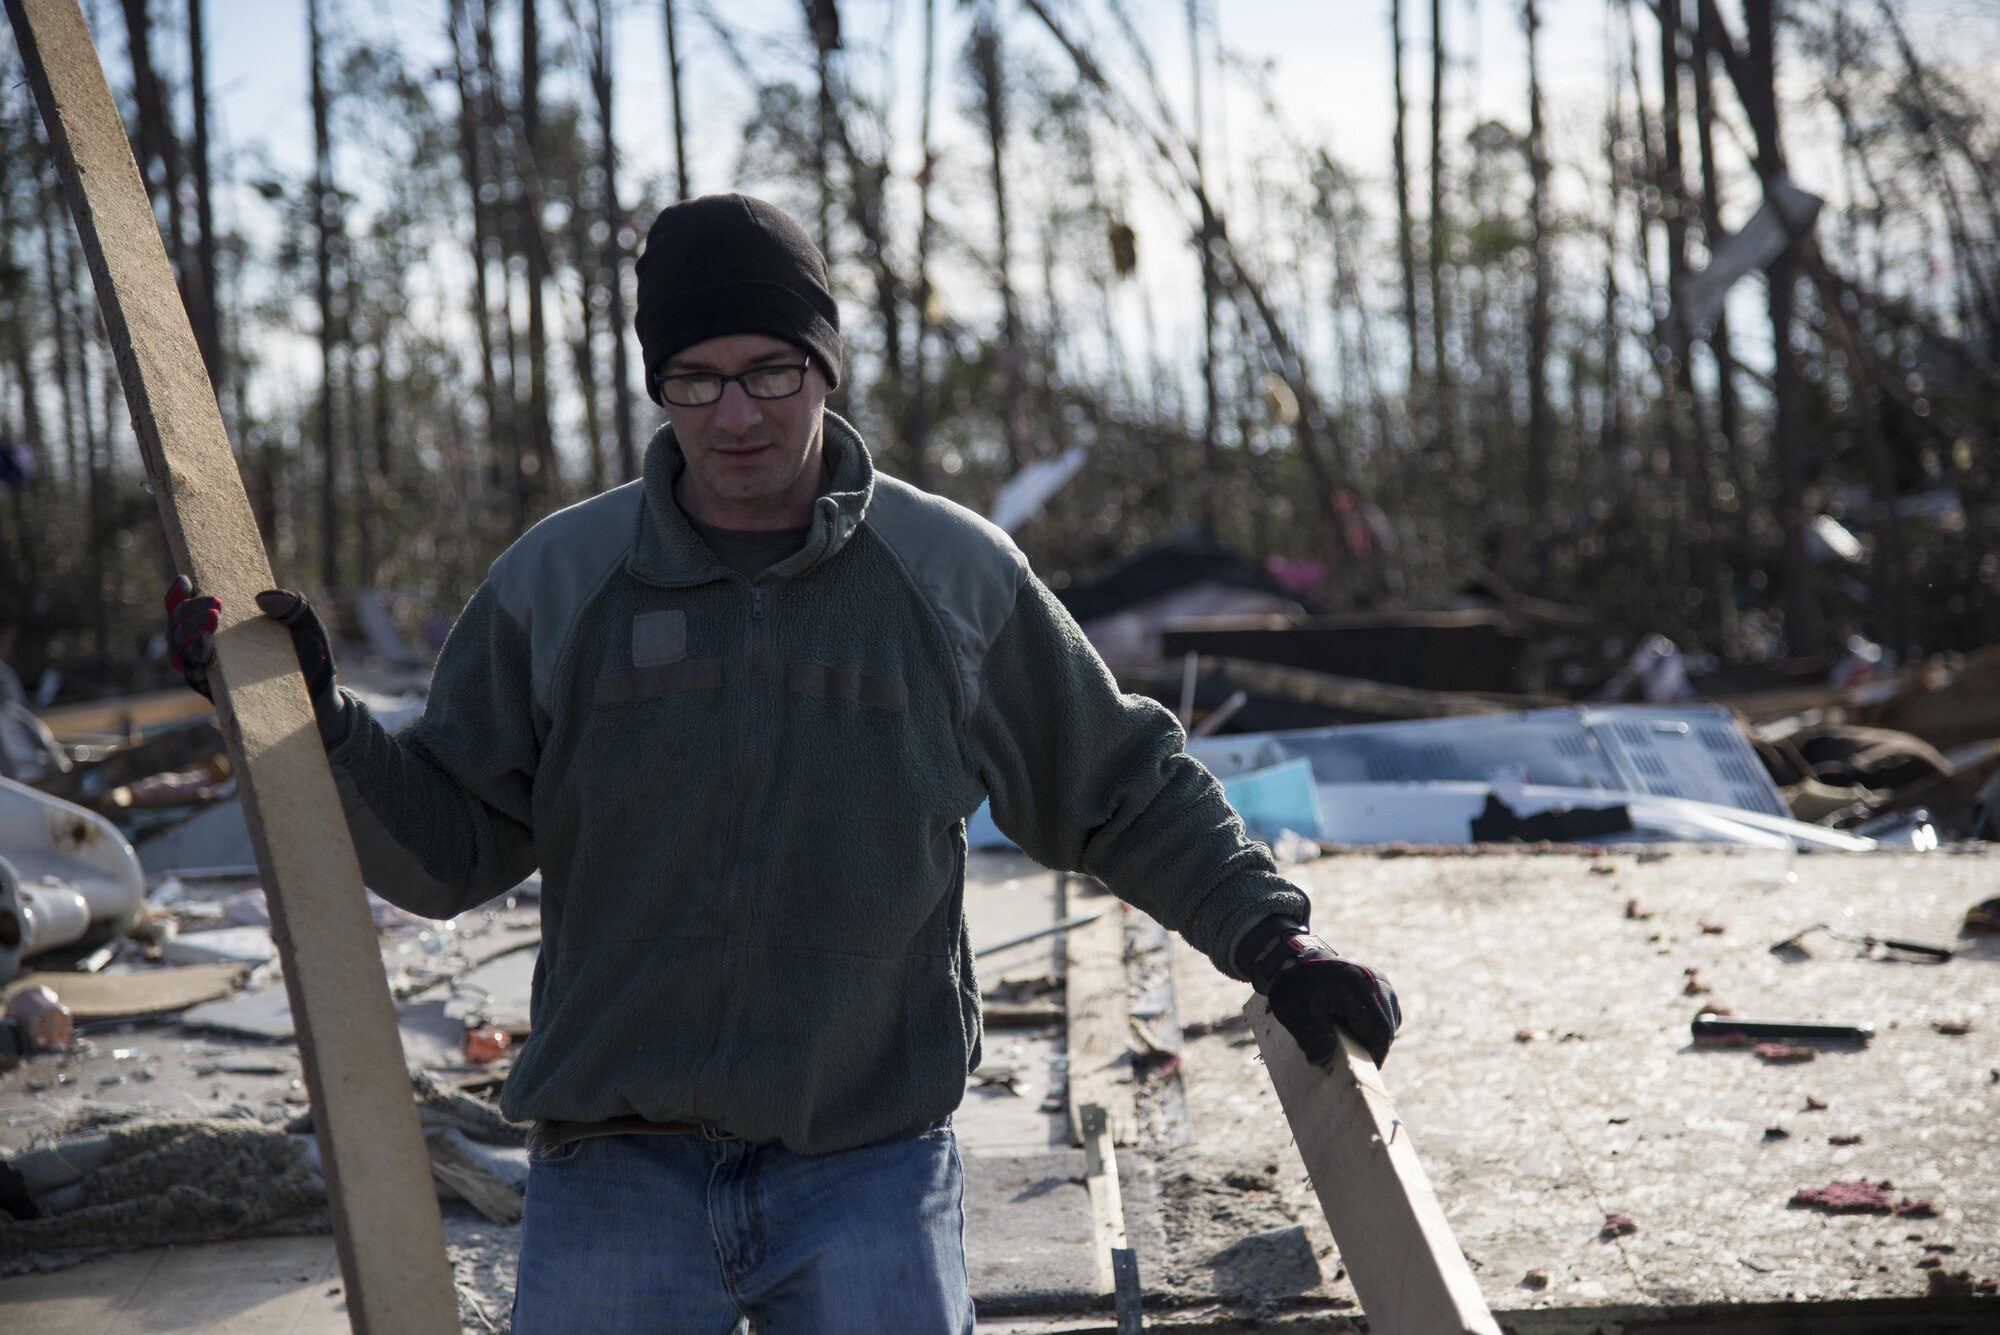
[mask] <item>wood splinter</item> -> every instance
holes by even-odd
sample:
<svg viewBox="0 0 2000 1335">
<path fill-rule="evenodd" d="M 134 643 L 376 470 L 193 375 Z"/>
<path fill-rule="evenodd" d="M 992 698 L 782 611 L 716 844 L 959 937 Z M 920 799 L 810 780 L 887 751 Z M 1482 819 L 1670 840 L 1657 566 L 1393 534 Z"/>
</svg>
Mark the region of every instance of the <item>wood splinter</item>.
<svg viewBox="0 0 2000 1335">
<path fill-rule="evenodd" d="M 1345 1267 L 1375 1335 L 1501 1335 L 1418 1159 L 1407 1128 L 1397 1117 L 1378 1068 L 1364 1049 L 1343 1031 L 1339 1052 L 1323 1067 L 1313 1067 L 1261 997 L 1253 996 L 1244 1008 Z"/>
</svg>

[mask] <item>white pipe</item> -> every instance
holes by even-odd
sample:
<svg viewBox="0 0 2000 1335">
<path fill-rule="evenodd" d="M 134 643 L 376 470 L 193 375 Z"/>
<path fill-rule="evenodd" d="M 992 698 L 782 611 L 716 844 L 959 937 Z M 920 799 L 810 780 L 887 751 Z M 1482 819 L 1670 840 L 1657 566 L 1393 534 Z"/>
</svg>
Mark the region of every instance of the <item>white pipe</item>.
<svg viewBox="0 0 2000 1335">
<path fill-rule="evenodd" d="M 132 848 L 114 824 L 93 812 L 12 780 L 0 779 L 0 982 L 12 977 L 30 956 L 70 945 L 93 945 L 120 937 L 137 925 L 144 912 L 144 873 Z"/>
</svg>

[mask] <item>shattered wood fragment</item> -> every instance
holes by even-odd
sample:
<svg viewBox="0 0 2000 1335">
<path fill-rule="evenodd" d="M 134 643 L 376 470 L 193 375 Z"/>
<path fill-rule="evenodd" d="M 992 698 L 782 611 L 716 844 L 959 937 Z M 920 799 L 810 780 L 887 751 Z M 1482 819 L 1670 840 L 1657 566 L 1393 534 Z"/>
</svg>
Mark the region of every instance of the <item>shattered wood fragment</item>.
<svg viewBox="0 0 2000 1335">
<path fill-rule="evenodd" d="M 1397 1116 L 1376 1065 L 1348 1033 L 1339 1033 L 1339 1050 L 1325 1066 L 1312 1066 L 1262 998 L 1256 997 L 1245 1008 L 1333 1238 L 1373 1329 L 1442 1335 L 1498 1335 L 1499 1329 L 1416 1155 L 1408 1130 Z"/>
</svg>

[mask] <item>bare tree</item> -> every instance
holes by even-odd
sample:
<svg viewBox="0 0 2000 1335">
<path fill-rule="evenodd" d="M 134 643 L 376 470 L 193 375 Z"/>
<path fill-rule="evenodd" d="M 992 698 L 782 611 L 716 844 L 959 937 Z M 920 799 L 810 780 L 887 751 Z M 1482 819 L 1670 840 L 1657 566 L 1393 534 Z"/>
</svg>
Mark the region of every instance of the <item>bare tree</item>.
<svg viewBox="0 0 2000 1335">
<path fill-rule="evenodd" d="M 1391 0 L 1390 18 L 1395 116 L 1392 144 L 1397 205 L 1397 252 L 1402 288 L 1402 311 L 1407 333 L 1409 377 L 1414 381 L 1421 365 L 1422 357 L 1417 306 L 1413 226 L 1406 142 L 1407 100 L 1404 90 L 1402 0 Z"/>
<path fill-rule="evenodd" d="M 1011 228 L 1009 218 L 1006 166 L 1006 94 L 1002 63 L 1002 41 L 994 0 L 983 0 L 976 16 L 969 54 L 978 85 L 980 109 L 988 141 L 996 230 L 995 276 L 1002 306 L 1001 343 L 996 355 L 999 376 L 1002 422 L 1010 470 L 1017 470 L 1026 461 L 1025 426 L 1021 414 L 1021 327 L 1011 271 Z"/>
<path fill-rule="evenodd" d="M 675 149 L 675 168 L 678 200 L 684 200 L 691 197 L 685 137 L 685 124 L 682 107 L 681 66 L 678 50 L 675 19 L 675 0 L 663 0 L 668 82 L 672 123 L 671 131 Z"/>
<path fill-rule="evenodd" d="M 1522 19 L 1526 35 L 1530 127 L 1527 144 L 1532 189 L 1530 209 L 1533 267 L 1527 374 L 1529 394 L 1526 497 L 1537 563 L 1546 579 L 1550 552 L 1548 546 L 1552 420 L 1547 383 L 1550 336 L 1552 271 L 1548 191 L 1549 168 L 1545 138 L 1538 56 L 1539 19 L 1535 0 L 1523 0 Z"/>
<path fill-rule="evenodd" d="M 310 191 L 313 205 L 315 288 L 318 309 L 321 383 L 318 401 L 318 433 L 322 459 L 321 494 L 321 578 L 328 589 L 340 584 L 342 523 L 339 452 L 335 434 L 335 354 L 337 335 L 332 278 L 334 231 L 338 224 L 334 192 L 328 97 L 324 76 L 320 0 L 308 0 L 310 90 L 315 156 Z"/>
<path fill-rule="evenodd" d="M 560 483 L 554 445 L 547 363 L 546 293 L 552 275 L 540 169 L 544 129 L 540 94 L 541 64 L 537 0 L 521 0 L 520 25 L 521 51 L 518 110 L 519 132 L 517 151 L 523 187 L 519 195 L 523 213 L 521 232 L 526 261 L 527 292 L 528 411 L 535 461 L 535 491 L 545 504 L 559 504 Z"/>
<path fill-rule="evenodd" d="M 191 273 L 183 276 L 197 340 L 213 387 L 220 387 L 225 377 L 218 310 L 215 236 L 207 120 L 208 102 L 203 14 L 205 0 L 188 0 L 187 14 L 192 137 L 191 150 L 197 220 L 196 261 Z"/>
<path fill-rule="evenodd" d="M 605 0 L 595 0 L 594 21 L 591 31 L 591 77 L 598 111 L 602 209 L 605 235 L 600 255 L 600 283 L 604 291 L 611 344 L 612 410 L 621 480 L 630 481 L 640 475 L 632 411 L 624 287 L 625 267 L 622 237 L 629 223 L 619 201 L 616 140 L 614 135 L 612 74 L 608 51 Z M 681 193 L 686 196 L 684 165 L 677 147 L 677 166 L 682 170 Z M 675 126 L 679 134 L 678 81 L 675 76 Z M 667 0 L 671 26 L 671 0 Z"/>
<path fill-rule="evenodd" d="M 932 340 L 930 258 L 934 230 L 930 196 L 936 164 L 932 133 L 935 73 L 937 0 L 924 0 L 924 49 L 921 90 L 920 133 L 922 164 L 918 179 L 919 220 L 917 237 L 914 299 L 916 318 L 913 370 L 907 401 L 904 435 L 909 461 L 911 483 L 920 487 L 927 485 L 930 411 L 930 373 L 928 357 Z"/>
<path fill-rule="evenodd" d="M 1431 88 L 1429 162 L 1428 268 L 1433 359 L 1434 426 L 1433 439 L 1446 454 L 1454 451 L 1453 395 L 1447 353 L 1448 318 L 1444 270 L 1450 226 L 1445 213 L 1443 132 L 1446 59 L 1442 0 L 1431 0 Z"/>
</svg>

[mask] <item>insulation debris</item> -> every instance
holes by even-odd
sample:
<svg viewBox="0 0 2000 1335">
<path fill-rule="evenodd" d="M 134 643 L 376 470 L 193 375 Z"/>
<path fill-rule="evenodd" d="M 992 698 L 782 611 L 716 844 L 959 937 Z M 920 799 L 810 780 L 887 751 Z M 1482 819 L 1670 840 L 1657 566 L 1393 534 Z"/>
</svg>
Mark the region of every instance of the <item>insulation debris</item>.
<svg viewBox="0 0 2000 1335">
<path fill-rule="evenodd" d="M 1893 1184 L 1888 1180 L 1873 1182 L 1862 1179 L 1851 1181 L 1835 1181 L 1818 1188 L 1799 1188 L 1789 1202 L 1790 1206 L 1815 1209 L 1828 1213 L 1894 1214 L 1898 1216 L 1918 1218 L 1935 1216 L 1933 1202 L 1904 1196 L 1899 1200 L 1892 1197 Z"/>
<path fill-rule="evenodd" d="M 1812 1047 L 1775 1042 L 1755 1044 L 1754 1051 L 1761 1060 L 1774 1064 L 1800 1063 L 1814 1061 L 1818 1051 Z"/>
</svg>

